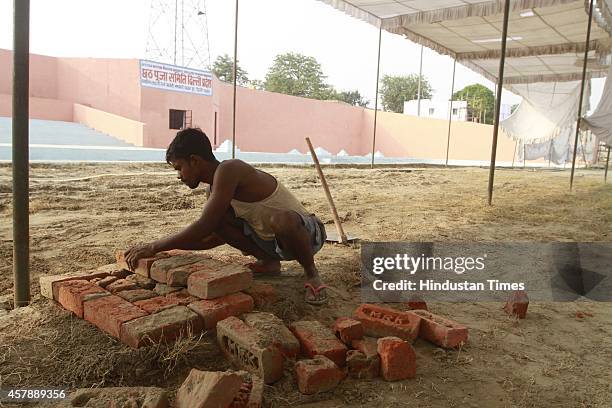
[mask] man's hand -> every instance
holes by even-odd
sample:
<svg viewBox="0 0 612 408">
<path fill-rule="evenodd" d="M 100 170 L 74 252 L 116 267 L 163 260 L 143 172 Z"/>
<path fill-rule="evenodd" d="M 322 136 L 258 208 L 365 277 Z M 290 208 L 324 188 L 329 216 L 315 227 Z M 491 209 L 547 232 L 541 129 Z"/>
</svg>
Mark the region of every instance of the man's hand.
<svg viewBox="0 0 612 408">
<path fill-rule="evenodd" d="M 153 257 L 156 253 L 153 248 L 151 244 L 143 244 L 132 247 L 125 252 L 125 259 L 128 266 L 131 271 L 135 271 L 138 263 L 138 260 L 142 258 Z"/>
</svg>

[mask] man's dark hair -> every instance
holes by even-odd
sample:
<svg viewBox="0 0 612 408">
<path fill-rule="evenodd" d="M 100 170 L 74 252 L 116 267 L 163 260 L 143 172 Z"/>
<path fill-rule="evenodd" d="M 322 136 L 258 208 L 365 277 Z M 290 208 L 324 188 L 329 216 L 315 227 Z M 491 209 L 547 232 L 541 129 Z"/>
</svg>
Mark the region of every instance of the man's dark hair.
<svg viewBox="0 0 612 408">
<path fill-rule="evenodd" d="M 168 147 L 166 153 L 166 160 L 169 165 L 172 160 L 181 159 L 188 159 L 192 155 L 197 155 L 208 161 L 216 161 L 209 139 L 201 129 L 197 128 L 188 128 L 178 131 L 174 139 Z"/>
</svg>

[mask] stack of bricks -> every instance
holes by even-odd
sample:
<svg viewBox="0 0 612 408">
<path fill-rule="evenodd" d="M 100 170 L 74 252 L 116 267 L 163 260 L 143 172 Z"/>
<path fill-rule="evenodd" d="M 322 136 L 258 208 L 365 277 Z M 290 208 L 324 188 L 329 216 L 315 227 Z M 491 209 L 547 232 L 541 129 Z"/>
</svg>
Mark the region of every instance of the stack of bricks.
<svg viewBox="0 0 612 408">
<path fill-rule="evenodd" d="M 117 251 L 117 266 L 113 268 L 104 267 L 104 271 L 56 276 L 45 276 L 40 278 L 41 291 L 43 295 L 60 303 L 63 307 L 128 345 L 135 348 L 161 342 L 170 343 L 181 337 L 187 337 L 215 327 L 220 320 L 252 311 L 254 306 L 253 298 L 242 291 L 250 289 L 252 282 L 252 273 L 244 266 L 224 263 L 185 251 L 168 251 L 149 258 L 140 259 L 134 273 L 129 272 L 122 251 Z"/>
</svg>

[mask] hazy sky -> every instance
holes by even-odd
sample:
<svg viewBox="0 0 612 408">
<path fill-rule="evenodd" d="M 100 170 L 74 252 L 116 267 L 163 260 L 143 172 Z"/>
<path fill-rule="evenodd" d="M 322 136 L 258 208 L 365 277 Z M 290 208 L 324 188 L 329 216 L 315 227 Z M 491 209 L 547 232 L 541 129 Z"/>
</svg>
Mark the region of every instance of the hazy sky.
<svg viewBox="0 0 612 408">
<path fill-rule="evenodd" d="M 315 57 L 322 65 L 328 83 L 340 90 L 357 90 L 370 101 L 374 100 L 375 89 L 378 29 L 369 24 L 346 15 L 316 0 L 240 0 L 239 17 L 238 59 L 241 65 L 248 73 L 250 79 L 263 79 L 275 56 L 281 53 L 292 51 Z M 30 49 L 32 53 L 63 57 L 92 57 L 145 58 L 150 0 L 31 0 L 31 26 Z M 211 58 L 226 53 L 232 56 L 234 40 L 234 14 L 235 2 L 231 0 L 206 0 Z M 382 31 L 381 74 L 399 75 L 416 74 L 419 69 L 420 46 L 401 37 Z M 448 100 L 451 91 L 452 59 L 425 48 L 423 60 L 423 73 L 434 88 L 434 99 Z M 0 48 L 12 48 L 12 12 L 13 0 L 0 0 Z M 494 84 L 457 63 L 455 91 L 473 83 L 481 83 L 494 90 Z M 592 104 L 599 100 L 603 80 L 595 80 Z M 503 103 L 520 103 L 520 97 L 504 91 Z M 173 29 L 169 29 L 169 37 L 174 35 Z"/>
</svg>

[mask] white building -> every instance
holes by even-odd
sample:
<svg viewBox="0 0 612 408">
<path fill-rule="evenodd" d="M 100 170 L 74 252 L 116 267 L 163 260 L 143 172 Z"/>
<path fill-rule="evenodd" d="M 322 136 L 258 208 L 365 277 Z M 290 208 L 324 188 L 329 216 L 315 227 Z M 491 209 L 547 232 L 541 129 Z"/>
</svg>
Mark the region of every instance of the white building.
<svg viewBox="0 0 612 408">
<path fill-rule="evenodd" d="M 448 120 L 449 114 L 449 110 L 451 105 L 450 101 L 440 100 L 421 99 L 420 108 L 420 116 L 423 117 Z M 467 101 L 462 101 L 452 101 L 452 114 L 451 116 L 453 121 L 467 121 L 471 119 L 468 116 Z M 404 101 L 404 108 L 403 113 L 407 115 L 418 116 L 418 100 Z M 502 104 L 500 120 L 503 120 L 509 116 L 511 112 L 511 106 L 507 104 Z"/>
</svg>

